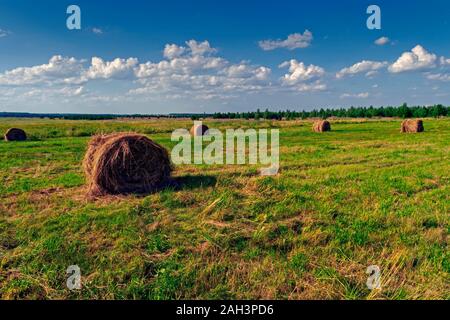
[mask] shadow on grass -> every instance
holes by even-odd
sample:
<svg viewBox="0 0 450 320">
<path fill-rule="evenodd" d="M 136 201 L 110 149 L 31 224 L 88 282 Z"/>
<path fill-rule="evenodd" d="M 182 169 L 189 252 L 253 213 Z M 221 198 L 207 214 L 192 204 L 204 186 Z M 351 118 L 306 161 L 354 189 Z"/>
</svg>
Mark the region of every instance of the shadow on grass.
<svg viewBox="0 0 450 320">
<path fill-rule="evenodd" d="M 188 189 L 188 190 L 201 188 L 215 186 L 217 180 L 215 176 L 201 175 L 185 175 L 187 176 L 174 177 L 171 182 L 169 187 L 173 188 L 176 190 L 184 190 Z"/>
<path fill-rule="evenodd" d="M 361 132 L 365 132 L 369 131 L 365 128 L 350 128 L 352 129 L 346 128 L 334 128 L 330 131 L 324 133 L 331 134 L 334 132 L 344 133 Z"/>
<path fill-rule="evenodd" d="M 215 186 L 217 180 L 214 176 L 198 175 L 187 175 L 180 177 L 174 177 L 165 183 L 157 187 L 152 190 L 145 192 L 131 192 L 119 194 L 108 194 L 97 196 L 99 195 L 87 195 L 87 199 L 94 201 L 100 199 L 107 197 L 116 197 L 120 198 L 132 195 L 139 198 L 143 198 L 149 195 L 165 191 L 174 191 L 191 190 L 195 189 L 208 187 Z"/>
</svg>

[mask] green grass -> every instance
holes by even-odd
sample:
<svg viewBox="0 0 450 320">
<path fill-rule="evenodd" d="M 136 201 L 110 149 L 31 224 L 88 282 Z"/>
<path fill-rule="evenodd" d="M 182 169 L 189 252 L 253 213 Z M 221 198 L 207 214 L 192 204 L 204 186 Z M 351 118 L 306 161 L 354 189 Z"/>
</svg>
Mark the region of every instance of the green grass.
<svg viewBox="0 0 450 320">
<path fill-rule="evenodd" d="M 81 163 L 89 136 L 97 132 L 134 131 L 144 133 L 170 149 L 175 144 L 170 141 L 170 133 L 177 128 L 189 128 L 192 122 L 181 120 L 80 121 L 0 119 L 0 133 L 11 127 L 23 127 L 31 137 L 29 141 L 20 143 L 0 141 L 0 297 L 11 299 L 105 299 L 433 299 L 450 299 L 449 275 L 450 269 L 449 236 L 450 190 L 449 119 L 425 119 L 425 134 L 399 134 L 400 120 L 334 121 L 332 133 L 312 133 L 310 122 L 226 121 L 207 121 L 208 126 L 223 130 L 227 128 L 280 128 L 281 160 L 280 175 L 273 177 L 260 177 L 256 166 L 205 166 L 185 165 L 177 167 L 174 174 L 182 186 L 146 196 L 108 197 L 94 201 L 86 200 Z M 70 292 L 66 287 L 66 267 L 76 264 L 81 268 L 84 289 Z M 382 273 L 382 289 L 374 293 L 366 288 L 368 265 L 379 265 Z"/>
</svg>

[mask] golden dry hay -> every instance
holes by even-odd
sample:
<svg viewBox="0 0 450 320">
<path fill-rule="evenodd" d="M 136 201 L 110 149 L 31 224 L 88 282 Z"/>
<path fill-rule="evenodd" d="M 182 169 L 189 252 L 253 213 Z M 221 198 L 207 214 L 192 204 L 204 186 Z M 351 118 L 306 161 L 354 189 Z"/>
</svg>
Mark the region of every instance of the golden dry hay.
<svg viewBox="0 0 450 320">
<path fill-rule="evenodd" d="M 167 150 L 144 135 L 133 133 L 114 133 L 114 134 L 94 136 L 89 143 L 87 151 L 83 162 L 83 165 L 88 185 L 88 194 L 91 196 L 100 196 L 110 194 L 150 193 L 157 190 L 165 185 L 169 181 L 172 169 L 170 158 Z"/>
<path fill-rule="evenodd" d="M 27 140 L 27 136 L 24 130 L 17 128 L 12 128 L 8 130 L 4 136 L 4 139 L 7 141 L 23 141 Z"/>
<path fill-rule="evenodd" d="M 201 124 L 203 125 L 193 125 L 191 129 L 190 130 L 190 134 L 193 136 L 202 136 L 206 134 L 209 129 L 207 125 Z"/>
<path fill-rule="evenodd" d="M 313 131 L 316 132 L 322 132 L 331 131 L 331 127 L 330 122 L 325 120 L 320 120 L 322 121 L 318 121 L 314 122 L 313 127 Z"/>
<path fill-rule="evenodd" d="M 401 133 L 416 133 L 423 132 L 424 130 L 423 121 L 419 119 L 408 119 L 404 121 L 403 121 L 401 125 Z"/>
</svg>

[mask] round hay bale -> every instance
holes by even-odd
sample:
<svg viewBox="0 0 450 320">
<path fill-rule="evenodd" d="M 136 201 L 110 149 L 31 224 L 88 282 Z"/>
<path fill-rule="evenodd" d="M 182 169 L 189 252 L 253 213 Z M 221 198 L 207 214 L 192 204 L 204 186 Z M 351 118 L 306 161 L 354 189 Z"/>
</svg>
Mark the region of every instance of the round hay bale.
<svg viewBox="0 0 450 320">
<path fill-rule="evenodd" d="M 329 121 L 324 120 L 322 121 L 323 120 L 314 122 L 313 127 L 313 131 L 316 132 L 322 132 L 331 131 L 331 125 Z"/>
<path fill-rule="evenodd" d="M 144 135 L 133 133 L 116 133 L 114 134 L 94 136 L 89 143 L 83 164 L 88 184 L 88 194 L 92 196 L 100 196 L 110 194 L 128 194 L 133 193 L 140 194 L 153 192 L 162 187 L 169 181 L 172 169 L 170 158 L 167 150 Z"/>
<path fill-rule="evenodd" d="M 401 125 L 401 133 L 415 133 L 424 132 L 424 130 L 423 121 L 419 119 L 407 119 L 403 121 Z"/>
<path fill-rule="evenodd" d="M 204 125 L 205 124 L 200 125 L 196 124 L 198 125 L 193 125 L 191 129 L 190 130 L 191 135 L 194 136 L 202 136 L 206 135 L 208 130 L 209 130 L 208 126 Z"/>
<path fill-rule="evenodd" d="M 6 141 L 23 141 L 27 140 L 27 136 L 24 130 L 16 128 L 10 128 L 6 133 L 4 137 Z"/>
</svg>

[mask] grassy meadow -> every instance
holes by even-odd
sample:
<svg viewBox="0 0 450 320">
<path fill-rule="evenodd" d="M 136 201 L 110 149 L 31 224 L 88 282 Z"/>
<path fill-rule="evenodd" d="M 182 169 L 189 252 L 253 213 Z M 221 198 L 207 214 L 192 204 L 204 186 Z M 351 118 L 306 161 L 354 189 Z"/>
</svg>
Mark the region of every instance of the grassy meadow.
<svg viewBox="0 0 450 320">
<path fill-rule="evenodd" d="M 420 134 L 400 134 L 400 120 L 332 120 L 332 133 L 312 133 L 310 121 L 204 121 L 211 128 L 280 128 L 280 175 L 272 177 L 259 177 L 257 165 L 185 165 L 175 167 L 174 176 L 180 185 L 145 196 L 114 196 L 91 200 L 85 197 L 84 176 L 81 165 L 89 136 L 98 132 L 132 131 L 143 133 L 170 149 L 175 144 L 169 140 L 173 129 L 191 127 L 191 120 L 132 120 L 86 121 L 16 119 L 0 119 L 0 133 L 11 127 L 21 127 L 30 135 L 27 142 L 0 142 L 0 298 L 11 299 L 450 299 L 450 252 L 449 248 L 450 214 L 450 119 L 424 119 L 425 132 Z M 81 268 L 83 288 L 77 292 L 66 289 L 66 268 L 75 264 Z M 381 269 L 382 290 L 370 291 L 366 285 L 366 268 L 377 264 Z"/>
</svg>

